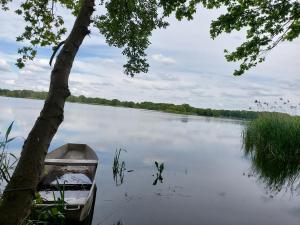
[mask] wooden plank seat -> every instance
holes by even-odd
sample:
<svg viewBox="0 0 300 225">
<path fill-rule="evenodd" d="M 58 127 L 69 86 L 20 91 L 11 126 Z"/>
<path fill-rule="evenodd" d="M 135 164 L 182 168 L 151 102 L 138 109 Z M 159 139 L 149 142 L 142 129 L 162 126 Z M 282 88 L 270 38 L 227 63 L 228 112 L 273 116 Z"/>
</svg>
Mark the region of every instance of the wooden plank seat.
<svg viewBox="0 0 300 225">
<path fill-rule="evenodd" d="M 92 165 L 96 166 L 98 164 L 98 160 L 75 159 L 45 159 L 45 165 L 49 165 L 64 166 L 94 166 Z"/>
<path fill-rule="evenodd" d="M 41 184 L 43 185 L 39 185 L 38 190 L 49 191 L 58 191 L 62 190 L 67 191 L 72 190 L 70 191 L 75 191 L 90 190 L 92 186 L 92 184 L 58 184 L 60 185 L 54 184 Z"/>
</svg>

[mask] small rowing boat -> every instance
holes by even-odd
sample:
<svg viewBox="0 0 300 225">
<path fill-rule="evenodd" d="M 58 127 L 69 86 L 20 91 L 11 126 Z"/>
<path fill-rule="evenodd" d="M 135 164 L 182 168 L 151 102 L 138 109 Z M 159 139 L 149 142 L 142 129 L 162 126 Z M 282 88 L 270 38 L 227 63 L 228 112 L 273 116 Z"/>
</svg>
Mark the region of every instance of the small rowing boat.
<svg viewBox="0 0 300 225">
<path fill-rule="evenodd" d="M 98 158 L 96 154 L 88 145 L 82 144 L 70 144 L 70 143 L 62 146 L 47 154 L 44 166 L 44 172 L 38 187 L 38 192 L 43 200 L 43 204 L 36 204 L 36 207 L 48 207 L 55 206 L 57 199 L 62 198 L 62 189 L 63 191 L 63 197 L 65 204 L 65 212 L 66 220 L 73 224 L 78 223 L 85 224 L 84 221 L 91 220 L 89 218 L 93 212 L 93 207 L 95 199 L 96 191 L 95 177 L 98 164 Z"/>
</svg>

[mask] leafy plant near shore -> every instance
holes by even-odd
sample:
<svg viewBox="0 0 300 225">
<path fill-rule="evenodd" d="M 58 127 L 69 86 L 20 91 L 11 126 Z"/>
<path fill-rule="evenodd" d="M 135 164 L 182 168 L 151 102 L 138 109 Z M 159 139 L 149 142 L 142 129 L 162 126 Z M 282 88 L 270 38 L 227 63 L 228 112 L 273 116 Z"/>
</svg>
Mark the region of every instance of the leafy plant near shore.
<svg viewBox="0 0 300 225">
<path fill-rule="evenodd" d="M 65 208 L 66 204 L 65 199 L 65 192 L 64 185 L 60 185 L 57 181 L 57 186 L 59 191 L 60 197 L 57 198 L 53 191 L 53 197 L 54 201 L 50 203 L 53 205 L 51 206 L 44 206 L 36 207 L 37 204 L 41 204 L 45 203 L 44 200 L 39 193 L 36 193 L 35 196 L 34 203 L 29 217 L 26 221 L 25 225 L 64 225 L 65 223 Z"/>
<path fill-rule="evenodd" d="M 271 191 L 278 192 L 284 187 L 288 187 L 293 191 L 299 182 L 300 164 L 300 117 L 296 116 L 290 116 L 286 114 L 274 113 L 264 113 L 259 118 L 248 123 L 248 124 L 243 132 L 244 149 L 246 154 L 251 157 L 253 171 L 259 178 Z"/>
</svg>

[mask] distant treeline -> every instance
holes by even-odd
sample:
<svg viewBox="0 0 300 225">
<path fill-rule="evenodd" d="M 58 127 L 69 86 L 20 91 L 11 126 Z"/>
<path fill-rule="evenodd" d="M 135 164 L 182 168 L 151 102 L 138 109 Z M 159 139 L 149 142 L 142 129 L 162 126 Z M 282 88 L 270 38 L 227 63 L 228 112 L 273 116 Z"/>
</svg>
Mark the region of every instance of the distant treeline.
<svg viewBox="0 0 300 225">
<path fill-rule="evenodd" d="M 94 98 L 86 97 L 82 95 L 76 96 L 71 95 L 67 100 L 69 102 L 83 103 L 87 104 L 102 105 L 123 107 L 132 108 L 142 109 L 153 110 L 171 113 L 202 116 L 217 117 L 235 118 L 246 119 L 254 119 L 258 117 L 259 113 L 254 111 L 236 110 L 221 110 L 196 108 L 186 104 L 177 105 L 168 103 L 161 103 L 145 102 L 137 103 L 130 101 L 120 101 L 116 99 L 111 100 L 100 98 Z M 41 99 L 45 99 L 47 95 L 47 92 L 42 92 L 27 90 L 14 90 L 0 89 L 0 96 L 13 97 L 20 98 Z"/>
</svg>

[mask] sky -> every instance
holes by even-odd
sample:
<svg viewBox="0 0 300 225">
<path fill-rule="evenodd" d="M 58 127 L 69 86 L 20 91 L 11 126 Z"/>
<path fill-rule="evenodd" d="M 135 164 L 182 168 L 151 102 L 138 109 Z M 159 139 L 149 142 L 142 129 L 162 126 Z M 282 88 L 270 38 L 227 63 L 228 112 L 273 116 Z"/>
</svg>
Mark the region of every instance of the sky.
<svg viewBox="0 0 300 225">
<path fill-rule="evenodd" d="M 267 56 L 266 62 L 238 77 L 232 76 L 234 69 L 238 68 L 237 64 L 227 62 L 224 57 L 224 48 L 232 50 L 245 40 L 244 32 L 237 32 L 230 34 L 222 34 L 219 38 L 212 40 L 209 34 L 210 22 L 222 12 L 218 11 L 210 11 L 199 8 L 193 21 L 177 21 L 172 15 L 169 19 L 170 26 L 166 29 L 154 31 L 150 39 L 151 45 L 147 51 L 150 67 L 148 74 L 140 74 L 132 78 L 124 74 L 123 69 L 125 57 L 121 54 L 121 50 L 107 45 L 104 38 L 96 29 L 92 29 L 91 35 L 85 39 L 74 62 L 70 77 L 69 87 L 73 95 L 80 95 L 139 102 L 143 101 L 164 102 L 179 104 L 187 103 L 196 107 L 221 109 L 255 109 L 254 100 L 259 100 L 273 103 L 281 98 L 290 100 L 290 104 L 299 105 L 300 101 L 299 55 L 300 45 L 299 38 L 292 42 L 281 44 Z M 23 70 L 18 69 L 14 66 L 17 56 L 17 50 L 20 44 L 15 41 L 16 36 L 22 33 L 25 25 L 21 17 L 16 16 L 12 11 L 6 12 L 0 11 L 0 25 L 1 29 L 0 36 L 0 88 L 40 90 L 48 91 L 51 68 L 48 64 L 52 53 L 51 48 L 39 49 L 37 58 L 32 62 L 28 62 Z M 74 19 L 67 10 L 57 9 L 64 16 L 67 27 L 70 28 Z M 17 3 L 10 6 L 15 9 Z"/>
</svg>

